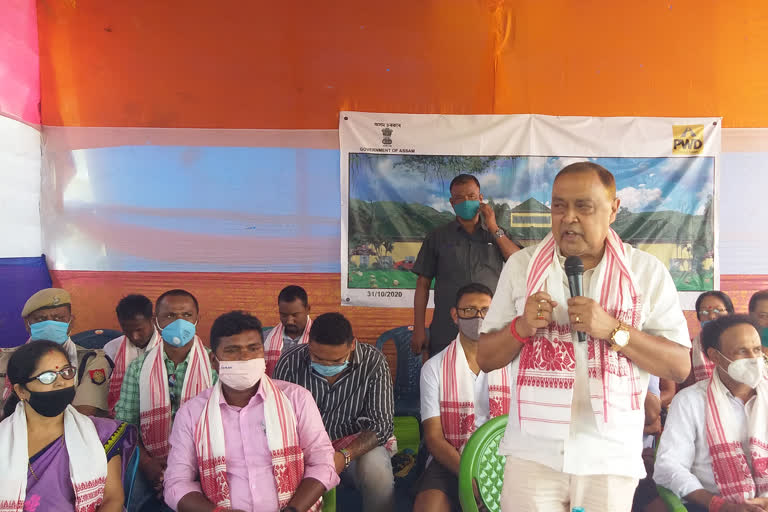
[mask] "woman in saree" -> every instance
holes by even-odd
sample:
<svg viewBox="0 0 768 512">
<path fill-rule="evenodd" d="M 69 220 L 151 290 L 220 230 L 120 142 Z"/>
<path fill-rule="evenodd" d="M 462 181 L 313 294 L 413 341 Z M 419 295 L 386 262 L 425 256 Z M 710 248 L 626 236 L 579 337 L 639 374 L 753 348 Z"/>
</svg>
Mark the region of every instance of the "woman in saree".
<svg viewBox="0 0 768 512">
<path fill-rule="evenodd" d="M 79 413 L 70 405 L 75 396 L 76 370 L 70 363 L 66 353 L 59 344 L 41 339 L 19 347 L 10 358 L 7 373 L 14 392 L 4 407 L 4 419 L 0 424 L 0 460 L 4 466 L 0 474 L 0 512 L 45 512 L 49 511 L 104 512 L 122 512 L 124 498 L 121 475 L 121 455 L 126 435 L 126 425 L 111 419 L 89 417 Z"/>
</svg>

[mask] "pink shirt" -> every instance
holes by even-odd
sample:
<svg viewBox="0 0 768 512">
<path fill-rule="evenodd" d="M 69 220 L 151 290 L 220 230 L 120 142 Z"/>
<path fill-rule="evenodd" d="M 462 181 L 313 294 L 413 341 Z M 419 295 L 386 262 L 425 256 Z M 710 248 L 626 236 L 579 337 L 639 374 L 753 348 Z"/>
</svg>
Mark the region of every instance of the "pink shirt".
<svg viewBox="0 0 768 512">
<path fill-rule="evenodd" d="M 227 405 L 222 392 L 220 403 L 226 450 L 227 479 L 230 488 L 232 508 L 244 510 L 278 510 L 278 501 L 271 456 L 267 443 L 264 421 L 264 395 L 262 387 L 244 408 Z M 167 505 L 177 511 L 179 501 L 190 492 L 202 492 L 199 480 L 198 462 L 194 440 L 194 430 L 212 390 L 208 389 L 184 404 L 177 412 L 169 442 L 171 447 L 164 479 L 164 495 Z M 327 491 L 339 484 L 339 478 L 335 471 L 334 452 L 317 407 L 310 392 L 304 388 L 287 382 L 273 379 L 274 383 L 284 392 L 290 401 L 297 419 L 297 428 L 301 447 L 304 454 L 304 478 L 314 478 L 323 484 Z"/>
</svg>

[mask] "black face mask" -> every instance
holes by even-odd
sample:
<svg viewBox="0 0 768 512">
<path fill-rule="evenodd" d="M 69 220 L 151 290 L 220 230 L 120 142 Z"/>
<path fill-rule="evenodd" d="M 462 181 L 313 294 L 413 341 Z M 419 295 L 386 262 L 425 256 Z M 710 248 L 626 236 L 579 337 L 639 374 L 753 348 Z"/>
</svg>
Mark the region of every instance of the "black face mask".
<svg viewBox="0 0 768 512">
<path fill-rule="evenodd" d="M 41 392 L 36 392 L 30 391 L 30 396 L 27 401 L 29 405 L 33 409 L 39 414 L 46 417 L 55 417 L 62 413 L 73 401 L 76 393 L 76 389 L 73 385 L 72 387 L 65 388 L 53 391 Z"/>
</svg>

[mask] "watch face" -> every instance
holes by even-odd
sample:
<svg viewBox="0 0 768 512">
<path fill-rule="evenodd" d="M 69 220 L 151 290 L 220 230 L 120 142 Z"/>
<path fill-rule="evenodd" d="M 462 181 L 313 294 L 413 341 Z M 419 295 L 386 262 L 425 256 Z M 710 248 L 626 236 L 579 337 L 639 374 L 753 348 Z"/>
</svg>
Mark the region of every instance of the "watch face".
<svg viewBox="0 0 768 512">
<path fill-rule="evenodd" d="M 618 330 L 614 336 L 613 341 L 618 345 L 622 347 L 626 346 L 629 341 L 629 332 L 625 330 Z"/>
</svg>

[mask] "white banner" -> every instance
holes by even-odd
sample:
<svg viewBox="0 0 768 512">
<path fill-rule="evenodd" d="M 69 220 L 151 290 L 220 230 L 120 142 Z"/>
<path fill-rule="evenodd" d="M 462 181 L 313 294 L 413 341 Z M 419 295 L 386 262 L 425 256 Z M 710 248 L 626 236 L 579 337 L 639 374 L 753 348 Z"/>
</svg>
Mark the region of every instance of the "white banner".
<svg viewBox="0 0 768 512">
<path fill-rule="evenodd" d="M 557 172 L 571 162 L 591 160 L 615 174 L 621 207 L 613 227 L 624 240 L 657 256 L 671 271 L 685 309 L 690 309 L 700 291 L 719 288 L 717 244 L 717 198 L 721 129 L 720 118 L 628 118 L 562 117 L 531 115 L 432 115 L 341 112 L 339 130 L 341 157 L 341 293 L 343 305 L 387 307 L 412 307 L 416 276 L 411 272 L 425 234 L 455 219 L 449 200 L 448 184 L 457 174 L 468 173 L 477 176 L 484 196 L 495 210 L 497 222 L 513 240 L 524 246 L 534 244 L 549 231 L 551 220 L 549 209 L 552 182 Z"/>
</svg>

